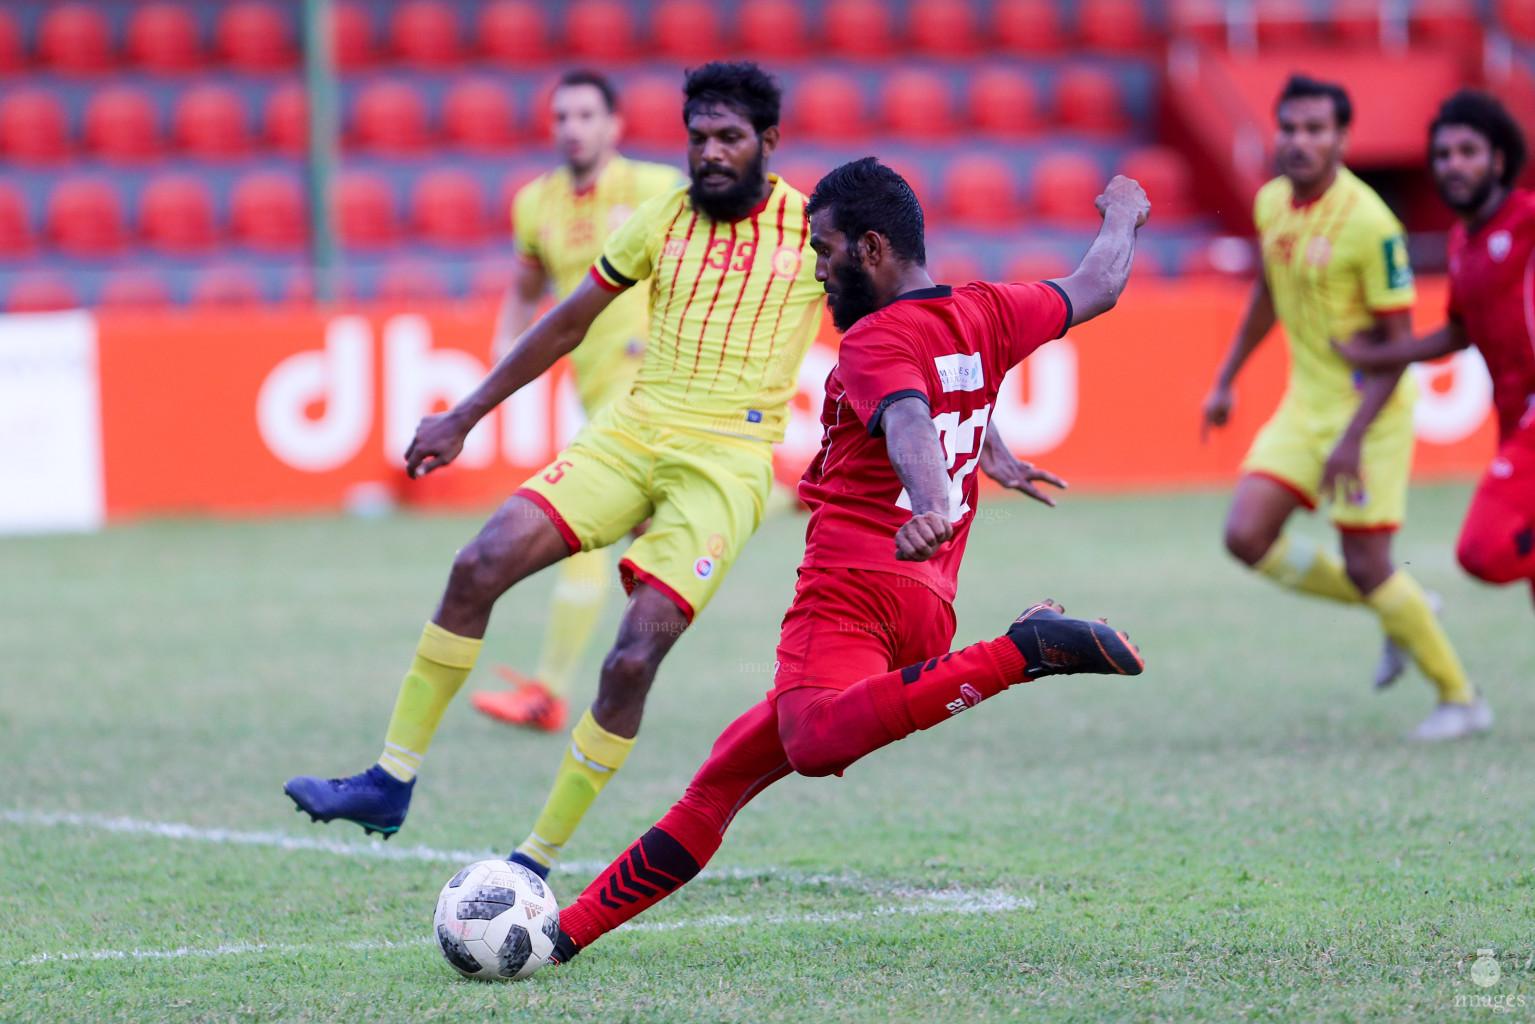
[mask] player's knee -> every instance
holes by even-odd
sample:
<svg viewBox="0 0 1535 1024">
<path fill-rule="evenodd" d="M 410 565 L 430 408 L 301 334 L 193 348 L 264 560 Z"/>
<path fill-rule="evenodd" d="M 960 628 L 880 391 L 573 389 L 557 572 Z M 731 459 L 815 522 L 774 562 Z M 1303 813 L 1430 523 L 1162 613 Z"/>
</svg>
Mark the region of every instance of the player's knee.
<svg viewBox="0 0 1535 1024">
<path fill-rule="evenodd" d="M 834 722 L 825 713 L 824 704 L 818 703 L 796 709 L 795 713 L 789 714 L 784 706 L 780 705 L 779 738 L 791 768 L 800 775 L 811 777 L 822 777 L 840 773 L 850 763 L 838 748 Z"/>
<path fill-rule="evenodd" d="M 800 775 L 810 777 L 824 777 L 838 774 L 848 766 L 844 759 L 835 751 L 829 749 L 824 743 L 810 742 L 803 738 L 797 738 L 785 744 L 785 752 L 791 768 Z"/>
<path fill-rule="evenodd" d="M 1227 550 L 1235 558 L 1247 565 L 1252 566 L 1260 562 L 1274 542 L 1275 538 L 1267 533 L 1239 520 L 1227 521 L 1224 534 L 1224 542 Z"/>
<path fill-rule="evenodd" d="M 455 554 L 449 582 L 449 593 L 459 599 L 481 604 L 494 602 L 511 583 L 504 560 L 477 538 Z"/>
<path fill-rule="evenodd" d="M 660 656 L 651 646 L 641 641 L 622 641 L 609 651 L 604 661 L 602 676 L 602 690 L 604 695 L 610 694 L 619 699 L 637 694 L 642 696 L 648 689 L 658 667 Z"/>
<path fill-rule="evenodd" d="M 1511 582 L 1518 577 L 1506 559 L 1500 557 L 1493 544 L 1488 543 L 1484 537 L 1473 534 L 1463 534 L 1459 540 L 1456 553 L 1459 564 L 1470 575 L 1486 582 L 1499 584 Z"/>
</svg>

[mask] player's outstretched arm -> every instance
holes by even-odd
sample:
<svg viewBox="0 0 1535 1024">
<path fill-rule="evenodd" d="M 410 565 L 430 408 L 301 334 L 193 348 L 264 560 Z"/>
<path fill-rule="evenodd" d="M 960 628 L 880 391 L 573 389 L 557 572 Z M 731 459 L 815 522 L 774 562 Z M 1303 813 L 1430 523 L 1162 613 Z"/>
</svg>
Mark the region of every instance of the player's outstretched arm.
<svg viewBox="0 0 1535 1024">
<path fill-rule="evenodd" d="M 1242 366 L 1275 326 L 1277 319 L 1272 297 L 1264 274 L 1260 273 L 1254 284 L 1243 320 L 1219 371 L 1216 381 L 1202 408 L 1201 441 L 1206 438 L 1210 429 L 1224 426 L 1228 421 L 1233 402 L 1232 387 Z"/>
<path fill-rule="evenodd" d="M 415 478 L 447 465 L 460 453 L 465 437 L 477 422 L 513 393 L 545 372 L 558 358 L 576 348 L 597 316 L 609 305 L 616 295 L 587 278 L 565 299 L 558 303 L 519 337 L 507 355 L 498 362 L 477 388 L 450 410 L 423 418 L 405 455 L 407 474 Z"/>
<path fill-rule="evenodd" d="M 1423 337 L 1412 338 L 1399 342 L 1382 342 L 1375 336 L 1366 333 L 1333 345 L 1343 358 L 1360 370 L 1375 371 L 1406 367 L 1409 363 L 1433 360 L 1467 348 L 1471 343 L 1462 321 L 1452 319 L 1439 329 Z"/>
<path fill-rule="evenodd" d="M 1037 468 L 1031 463 L 1018 459 L 1007 446 L 993 422 L 988 422 L 983 445 L 978 461 L 980 470 L 1003 487 L 1016 490 L 1051 507 L 1058 505 L 1056 499 L 1038 489 L 1034 483 L 1043 482 L 1060 489 L 1067 489 L 1068 483 L 1053 474 Z"/>
<path fill-rule="evenodd" d="M 1090 320 L 1114 307 L 1127 284 L 1132 264 L 1137 230 L 1147 221 L 1151 207 L 1145 192 L 1137 182 L 1121 175 L 1112 179 L 1095 203 L 1104 223 L 1099 234 L 1074 273 L 1057 282 L 1070 301 L 1072 310 L 1071 326 Z"/>
<path fill-rule="evenodd" d="M 1405 366 L 1395 363 L 1385 369 L 1366 372 L 1359 386 L 1360 402 L 1352 419 L 1324 464 L 1320 487 L 1322 495 L 1330 495 L 1341 484 L 1350 500 L 1360 500 L 1364 492 L 1362 473 L 1362 444 L 1369 427 L 1393 395 Z M 1377 315 L 1374 327 L 1358 333 L 1349 341 L 1384 347 L 1408 345 L 1412 340 L 1411 315 L 1406 311 Z"/>
<path fill-rule="evenodd" d="M 887 454 L 910 499 L 912 518 L 900 528 L 895 537 L 898 560 L 925 561 L 954 535 L 949 516 L 949 482 L 946 454 L 925 398 L 907 397 L 892 403 L 883 413 L 880 421 L 886 440 Z"/>
</svg>

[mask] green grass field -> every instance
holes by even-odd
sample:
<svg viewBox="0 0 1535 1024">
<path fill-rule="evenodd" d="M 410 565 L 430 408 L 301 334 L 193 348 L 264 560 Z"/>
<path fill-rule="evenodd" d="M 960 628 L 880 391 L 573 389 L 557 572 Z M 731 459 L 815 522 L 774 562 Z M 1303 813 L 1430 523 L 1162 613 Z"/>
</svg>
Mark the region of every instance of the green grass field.
<svg viewBox="0 0 1535 1024">
<path fill-rule="evenodd" d="M 471 518 L 148 523 L 88 536 L 0 540 L 0 1021 L 785 1021 L 1482 1019 L 1535 1017 L 1535 867 L 1531 861 L 1535 771 L 1535 639 L 1528 591 L 1477 587 L 1454 567 L 1451 548 L 1467 490 L 1419 489 L 1398 556 L 1446 599 L 1445 622 L 1500 719 L 1491 737 L 1429 750 L 1400 738 L 1432 707 L 1431 689 L 1415 673 L 1384 695 L 1368 686 L 1380 636 L 1366 613 L 1290 596 L 1240 571 L 1219 549 L 1223 495 L 1068 500 L 1054 512 L 1020 502 L 991 502 L 974 530 L 959 603 L 959 642 L 995 636 L 1023 606 L 1045 596 L 1130 630 L 1149 666 L 1139 679 L 1055 679 L 1025 686 L 855 765 L 843 779 L 786 779 L 742 813 L 708 875 L 566 966 L 514 986 L 459 981 L 427 939 L 435 892 L 462 861 L 520 839 L 535 814 L 565 739 L 511 732 L 455 703 L 436 738 L 405 831 L 386 846 L 349 825 L 311 826 L 280 792 L 291 773 L 350 774 L 375 758 L 397 682 Z M 602 798 L 552 882 L 566 900 L 676 799 L 720 728 L 767 689 L 779 618 L 791 593 L 804 519 L 769 520 L 708 610 L 663 667 L 636 753 Z M 502 601 L 472 687 L 490 684 L 489 662 L 534 660 L 551 580 L 544 575 Z M 1502 980 L 1478 988 L 1470 971 L 1480 949 L 1494 949 Z M 599 650 L 577 696 L 590 696 Z"/>
</svg>

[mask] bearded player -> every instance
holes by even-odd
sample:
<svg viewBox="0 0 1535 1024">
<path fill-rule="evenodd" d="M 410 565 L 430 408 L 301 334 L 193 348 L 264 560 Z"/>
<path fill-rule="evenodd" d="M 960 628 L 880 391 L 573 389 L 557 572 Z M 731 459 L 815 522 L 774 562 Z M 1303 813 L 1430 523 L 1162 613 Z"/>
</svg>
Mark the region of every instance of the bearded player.
<svg viewBox="0 0 1535 1024">
<path fill-rule="evenodd" d="M 535 319 L 539 303 L 552 284 L 557 299 L 568 297 L 587 276 L 606 240 L 648 198 L 682 187 L 685 177 L 672 166 L 627 159 L 616 150 L 623 129 L 616 92 L 604 75 L 577 69 L 562 76 L 550 98 L 554 140 L 564 163 L 518 190 L 511 209 L 518 270 L 498 312 L 491 354 L 498 363 Z M 472 693 L 472 705 L 486 715 L 511 724 L 554 733 L 566 726 L 566 691 L 583 658 L 612 586 L 613 567 L 609 548 L 578 552 L 561 562 L 551 599 L 541 656 L 531 678 L 499 665 L 496 670 L 514 686 L 511 690 Z M 642 282 L 613 299 L 569 356 L 577 391 L 588 418 L 629 390 L 640 367 L 648 325 L 648 282 Z"/>
<path fill-rule="evenodd" d="M 1236 558 L 1282 586 L 1318 597 L 1367 607 L 1376 615 L 1388 640 L 1374 682 L 1386 687 L 1402 673 L 1409 653 L 1438 691 L 1438 707 L 1411 735 L 1425 742 L 1452 739 L 1490 728 L 1491 713 L 1471 685 L 1427 595 L 1410 575 L 1393 564 L 1390 542 L 1404 517 L 1414 441 L 1412 412 L 1415 390 L 1399 368 L 1358 373 L 1334 350 L 1334 342 L 1393 343 L 1410 338 L 1414 287 L 1402 225 L 1378 196 L 1343 165 L 1353 107 L 1343 87 L 1295 75 L 1276 102 L 1278 176 L 1258 191 L 1254 215 L 1262 246 L 1264 272 L 1255 283 L 1248 309 L 1203 410 L 1206 429 L 1228 422 L 1234 381 L 1243 364 L 1278 322 L 1284 325 L 1291 356 L 1290 380 L 1280 407 L 1258 435 L 1244 462 L 1225 528 L 1226 547 Z M 1291 514 L 1330 502 L 1330 517 L 1341 538 L 1342 562 L 1307 538 L 1284 531 Z"/>
<path fill-rule="evenodd" d="M 1117 177 L 1097 201 L 1105 225 L 1077 271 L 1065 280 L 1030 284 L 935 286 L 926 269 L 922 210 L 912 190 L 897 173 L 868 158 L 836 168 L 818 184 L 809 202 L 811 239 L 836 326 L 846 332 L 836 366 L 827 378 L 823 446 L 799 486 L 812 512 L 795 598 L 783 621 L 774 688 L 767 698 L 726 728 L 680 802 L 562 911 L 554 959 L 561 963 L 693 878 L 716 852 L 735 813 L 759 791 L 793 772 L 811 776 L 839 774 L 858 759 L 919 729 L 930 728 L 1018 683 L 1066 671 L 1137 675 L 1143 667 L 1135 648 L 1105 624 L 1066 618 L 1050 601 L 1030 607 L 1000 638 L 951 652 L 957 574 L 977 500 L 976 465 L 1003 376 L 1034 349 L 1113 306 L 1128 279 L 1137 230 L 1150 208 L 1137 183 Z"/>
<path fill-rule="evenodd" d="M 1459 563 L 1469 574 L 1495 585 L 1528 580 L 1535 595 L 1535 193 L 1514 187 L 1526 160 L 1526 143 L 1516 121 L 1495 97 L 1467 89 L 1446 100 L 1429 130 L 1429 162 L 1439 194 L 1460 218 L 1449 234 L 1450 293 L 1447 324 L 1426 337 L 1390 346 L 1346 345 L 1340 351 L 1354 364 L 1370 371 L 1443 356 L 1475 344 L 1491 373 L 1500 437 L 1498 451 L 1475 491 L 1457 546 Z"/>
<path fill-rule="evenodd" d="M 628 550 L 619 567 L 630 596 L 615 643 L 603 663 L 595 702 L 577 723 L 542 814 L 514 858 L 545 874 L 601 790 L 623 764 L 635 741 L 649 689 L 662 659 L 711 598 L 761 519 L 773 477 L 770 445 L 782 438 L 802 359 L 819 326 L 823 308 L 802 194 L 766 169 L 779 138 L 780 87 L 751 63 L 711 63 L 688 73 L 683 90 L 690 184 L 647 200 L 611 237 L 581 283 L 525 332 L 479 386 L 450 411 L 422 419 L 404 460 L 413 478 L 450 464 L 476 422 L 579 345 L 618 296 L 646 280 L 650 286 L 650 324 L 644 358 L 631 388 L 601 409 L 554 461 L 527 481 L 456 556 L 438 608 L 426 626 L 400 689 L 378 764 L 347 779 L 296 777 L 284 789 L 314 820 L 346 819 L 388 836 L 404 822 L 417 771 L 443 714 L 475 664 L 493 607 L 500 595 L 526 576 L 579 552 L 605 548 L 648 518 L 652 525 Z"/>
</svg>

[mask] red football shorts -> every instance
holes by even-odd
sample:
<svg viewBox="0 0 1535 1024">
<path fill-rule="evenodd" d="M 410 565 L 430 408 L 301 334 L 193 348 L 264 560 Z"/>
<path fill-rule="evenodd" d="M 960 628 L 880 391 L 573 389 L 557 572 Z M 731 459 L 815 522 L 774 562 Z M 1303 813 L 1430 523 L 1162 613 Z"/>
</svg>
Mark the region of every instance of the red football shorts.
<svg viewBox="0 0 1535 1024">
<path fill-rule="evenodd" d="M 771 697 L 780 692 L 801 687 L 821 687 L 845 690 L 862 679 L 933 658 L 950 651 L 956 623 L 952 606 L 924 583 L 899 574 L 856 569 L 828 568 L 801 568 L 795 597 L 783 620 Z"/>
</svg>

